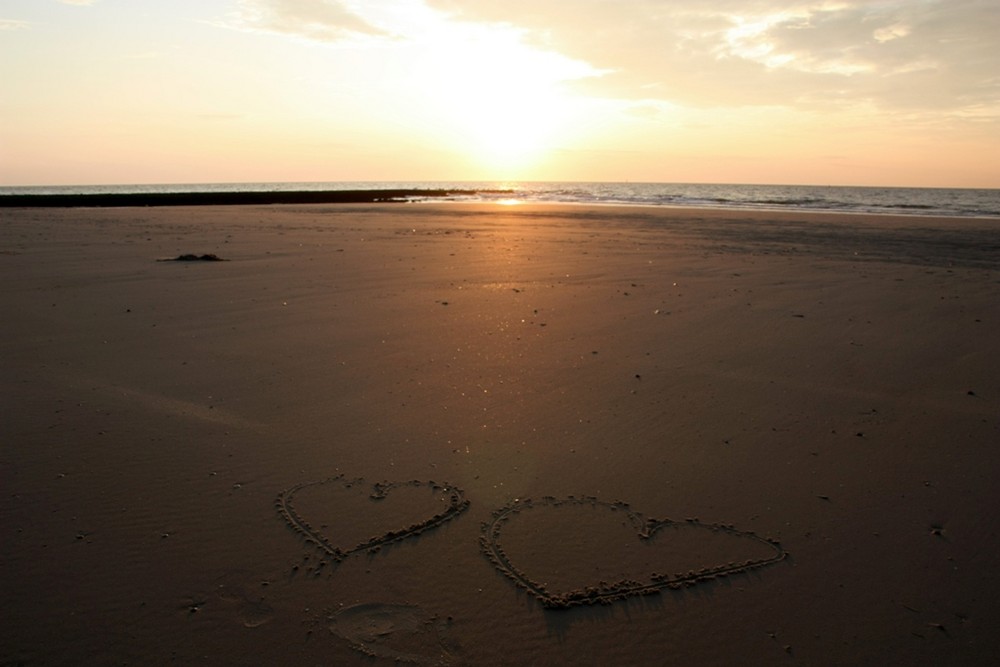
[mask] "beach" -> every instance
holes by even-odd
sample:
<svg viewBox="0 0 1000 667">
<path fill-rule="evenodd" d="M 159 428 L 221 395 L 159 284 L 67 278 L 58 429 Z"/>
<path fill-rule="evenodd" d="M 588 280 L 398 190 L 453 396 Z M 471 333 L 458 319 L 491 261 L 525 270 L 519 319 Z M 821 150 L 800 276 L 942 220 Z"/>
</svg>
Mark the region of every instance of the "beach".
<svg viewBox="0 0 1000 667">
<path fill-rule="evenodd" d="M 86 664 L 771 665 L 991 664 L 1000 651 L 1000 535 L 1000 225 L 997 220 L 639 207 L 427 203 L 1 209 L 0 222 L 4 420 L 0 432 L 0 591 L 3 597 L 0 665 Z"/>
</svg>

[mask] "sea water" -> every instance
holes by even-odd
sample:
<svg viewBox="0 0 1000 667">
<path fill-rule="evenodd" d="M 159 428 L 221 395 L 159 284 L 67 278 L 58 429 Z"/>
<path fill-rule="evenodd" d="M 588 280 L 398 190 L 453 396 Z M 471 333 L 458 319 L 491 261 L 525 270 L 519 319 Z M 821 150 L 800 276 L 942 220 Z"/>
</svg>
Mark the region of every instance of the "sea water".
<svg viewBox="0 0 1000 667">
<path fill-rule="evenodd" d="M 403 182 L 315 182 L 164 184 L 0 187 L 0 194 L 88 194 L 121 193 L 297 191 L 404 189 L 445 189 L 466 191 L 448 199 L 462 201 L 547 202 L 715 208 L 745 210 L 801 210 L 855 213 L 974 217 L 1000 217 L 1000 189 L 915 188 L 781 185 L 592 182 L 463 182 L 407 181 Z"/>
</svg>

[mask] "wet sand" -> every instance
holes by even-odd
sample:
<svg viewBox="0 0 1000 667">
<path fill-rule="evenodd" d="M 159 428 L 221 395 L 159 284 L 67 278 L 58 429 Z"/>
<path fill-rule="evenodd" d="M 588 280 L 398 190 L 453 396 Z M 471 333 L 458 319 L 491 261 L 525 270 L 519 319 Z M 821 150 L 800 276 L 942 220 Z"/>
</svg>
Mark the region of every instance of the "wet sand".
<svg viewBox="0 0 1000 667">
<path fill-rule="evenodd" d="M 1000 426 L 1000 225 L 999 221 L 639 208 L 433 204 L 0 209 L 0 292 L 3 296 L 0 455 L 1 664 L 741 664 L 990 664 L 1000 650 L 1000 536 Z M 158 261 L 211 254 L 228 261 Z"/>
</svg>

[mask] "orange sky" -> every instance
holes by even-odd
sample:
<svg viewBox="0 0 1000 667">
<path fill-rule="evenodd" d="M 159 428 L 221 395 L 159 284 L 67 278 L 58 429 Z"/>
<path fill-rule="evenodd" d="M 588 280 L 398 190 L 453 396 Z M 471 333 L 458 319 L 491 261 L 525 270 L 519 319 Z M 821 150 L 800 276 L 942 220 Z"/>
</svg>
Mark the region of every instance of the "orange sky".
<svg viewBox="0 0 1000 667">
<path fill-rule="evenodd" d="M 632 0 L 615 4 L 603 0 L 262 0 L 5 0 L 0 9 L 0 185 L 263 181 L 478 180 L 566 180 L 1000 187 L 1000 3 L 977 0 L 898 0 L 783 2 L 772 0 Z"/>
</svg>

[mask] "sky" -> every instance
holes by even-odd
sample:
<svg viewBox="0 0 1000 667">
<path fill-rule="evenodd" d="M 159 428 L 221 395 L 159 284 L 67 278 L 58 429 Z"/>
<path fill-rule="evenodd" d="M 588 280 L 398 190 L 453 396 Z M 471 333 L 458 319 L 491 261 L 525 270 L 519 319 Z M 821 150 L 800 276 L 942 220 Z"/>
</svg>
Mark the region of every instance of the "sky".
<svg viewBox="0 0 1000 667">
<path fill-rule="evenodd" d="M 489 180 L 695 182 L 1000 188 L 1000 0 L 11 0 L 0 0 L 0 185 L 333 181 L 468 181 Z"/>
</svg>

